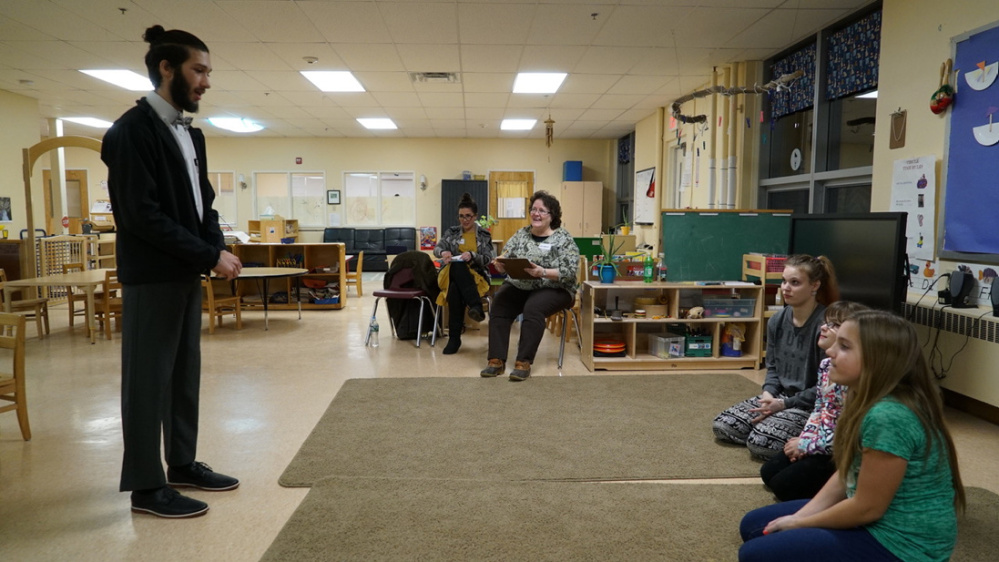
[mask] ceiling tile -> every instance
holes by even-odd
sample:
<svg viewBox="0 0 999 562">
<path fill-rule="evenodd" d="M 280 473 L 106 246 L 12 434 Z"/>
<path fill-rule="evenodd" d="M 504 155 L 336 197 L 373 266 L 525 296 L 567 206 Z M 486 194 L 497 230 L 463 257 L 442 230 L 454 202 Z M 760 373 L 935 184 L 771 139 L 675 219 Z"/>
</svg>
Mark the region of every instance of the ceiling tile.
<svg viewBox="0 0 999 562">
<path fill-rule="evenodd" d="M 483 4 L 458 4 L 459 35 L 463 41 L 476 44 L 521 45 L 525 43 L 536 12 L 536 6 L 529 4 L 505 4 L 501 5 Z"/>
<path fill-rule="evenodd" d="M 214 0 L 214 3 L 236 22 L 243 26 L 256 39 L 266 42 L 319 42 L 325 40 L 306 13 L 299 8 L 296 2 L 265 0 Z"/>
<path fill-rule="evenodd" d="M 212 52 L 212 88 L 202 105 L 202 114 L 237 115 L 268 121 L 262 136 L 358 136 L 364 138 L 398 138 L 429 135 L 480 138 L 543 138 L 543 126 L 522 134 L 499 132 L 499 120 L 514 113 L 544 119 L 551 112 L 559 138 L 597 138 L 618 133 L 682 95 L 709 85 L 712 68 L 748 60 L 763 60 L 867 4 L 869 0 L 282 0 L 1 0 L 0 5 L 0 88 L 36 99 L 43 118 L 89 113 L 113 120 L 143 94 L 122 90 L 76 72 L 77 67 L 127 68 L 144 74 L 142 32 L 153 23 L 194 33 L 207 41 Z M 302 70 L 350 70 L 368 90 L 364 93 L 343 94 L 319 92 L 298 73 Z M 554 96 L 511 94 L 516 71 L 568 71 L 569 77 Z M 362 115 L 392 115 L 413 129 L 380 134 L 363 130 L 353 118 Z M 413 83 L 407 71 L 458 71 L 458 83 Z M 208 135 L 233 136 L 207 127 Z M 318 57 L 316 64 L 308 64 L 303 57 Z"/>
<path fill-rule="evenodd" d="M 388 29 L 382 17 L 378 4 L 374 2 L 338 2 L 299 0 L 297 4 L 329 43 L 362 43 L 370 41 L 390 43 Z"/>
<path fill-rule="evenodd" d="M 458 44 L 457 8 L 455 4 L 429 2 L 425 3 L 381 2 L 379 6 L 391 40 L 396 43 L 425 43 Z"/>
<path fill-rule="evenodd" d="M 518 72 L 520 68 L 520 62 L 524 47 L 519 45 L 488 45 L 466 44 L 461 46 L 461 71 L 466 72 Z"/>
</svg>

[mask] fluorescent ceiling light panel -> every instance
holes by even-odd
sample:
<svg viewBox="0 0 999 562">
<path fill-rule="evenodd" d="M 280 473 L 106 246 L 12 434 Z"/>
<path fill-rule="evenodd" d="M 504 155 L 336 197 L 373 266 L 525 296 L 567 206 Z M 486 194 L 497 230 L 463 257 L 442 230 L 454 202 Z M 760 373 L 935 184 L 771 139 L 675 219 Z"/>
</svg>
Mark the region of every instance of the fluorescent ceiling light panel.
<svg viewBox="0 0 999 562">
<path fill-rule="evenodd" d="M 302 75 L 306 78 L 322 91 L 327 92 L 365 92 L 364 88 L 350 71 L 300 71 Z"/>
<path fill-rule="evenodd" d="M 264 129 L 263 126 L 249 119 L 234 117 L 214 117 L 208 119 L 209 123 L 218 128 L 238 133 L 247 133 L 256 132 Z"/>
<path fill-rule="evenodd" d="M 86 126 L 102 129 L 107 129 L 112 126 L 112 122 L 90 117 L 64 117 L 66 118 L 61 118 L 62 120 Z"/>
<path fill-rule="evenodd" d="M 560 87 L 567 75 L 566 73 L 519 73 L 516 78 L 513 89 L 513 93 L 537 93 L 546 94 L 555 93 Z"/>
<path fill-rule="evenodd" d="M 533 129 L 537 121 L 534 119 L 504 119 L 501 123 L 501 130 L 529 130 Z"/>
<path fill-rule="evenodd" d="M 81 72 L 117 86 L 132 91 L 152 91 L 154 88 L 148 77 L 139 74 L 130 70 L 100 69 L 94 69 L 92 70 L 79 70 Z"/>
<path fill-rule="evenodd" d="M 874 89 L 874 91 L 869 92 L 856 96 L 856 99 L 877 99 L 878 95 L 878 91 Z"/>
<path fill-rule="evenodd" d="M 361 125 L 370 130 L 390 130 L 399 128 L 390 118 L 358 118 L 357 120 Z"/>
</svg>

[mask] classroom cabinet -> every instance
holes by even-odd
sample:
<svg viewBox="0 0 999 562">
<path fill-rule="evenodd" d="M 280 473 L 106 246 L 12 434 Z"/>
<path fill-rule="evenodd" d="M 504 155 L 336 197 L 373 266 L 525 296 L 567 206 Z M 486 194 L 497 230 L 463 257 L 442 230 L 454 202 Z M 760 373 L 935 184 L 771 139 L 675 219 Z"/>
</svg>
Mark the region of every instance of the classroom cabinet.
<svg viewBox="0 0 999 562">
<path fill-rule="evenodd" d="M 249 220 L 247 233 L 250 237 L 251 242 L 274 243 L 280 243 L 284 241 L 289 241 L 292 243 L 298 242 L 299 231 L 298 220 L 292 219 L 275 218 L 273 219 Z"/>
<path fill-rule="evenodd" d="M 721 285 L 702 285 L 695 282 L 672 283 L 666 282 L 649 283 L 629 281 L 606 284 L 594 280 L 583 283 L 581 299 L 581 354 L 583 362 L 589 370 L 716 370 L 758 368 L 760 361 L 760 349 L 765 326 L 763 318 L 763 287 L 748 283 L 732 282 Z M 735 322 L 744 329 L 740 356 L 727 356 L 722 344 L 727 341 L 726 327 Z M 655 302 L 658 313 L 636 318 L 636 310 L 647 305 L 634 303 L 639 296 L 646 302 Z M 664 341 L 678 343 L 683 351 L 683 357 L 662 353 Z M 705 317 L 697 319 L 687 318 L 687 311 L 698 306 L 705 307 Z M 616 354 L 599 351 L 608 348 L 624 350 Z M 612 319 L 612 310 L 623 311 L 619 319 Z"/>
<path fill-rule="evenodd" d="M 344 307 L 347 295 L 346 286 L 346 265 L 345 245 L 341 243 L 304 243 L 300 244 L 235 244 L 229 249 L 240 259 L 244 266 L 269 267 L 293 267 L 309 269 L 309 273 L 300 277 L 270 279 L 267 288 L 268 295 L 260 295 L 262 284 L 250 279 L 238 282 L 238 292 L 246 307 L 262 306 L 264 297 L 270 299 L 267 306 L 272 309 L 295 309 L 298 305 L 295 292 L 301 291 L 301 305 L 303 309 L 340 309 Z M 283 292 L 287 297 L 286 302 L 275 302 L 274 294 Z"/>
<path fill-rule="evenodd" d="M 603 186 L 602 182 L 586 181 L 567 181 L 562 183 L 558 198 L 562 211 L 562 227 L 575 237 L 584 237 L 599 236 L 602 230 Z"/>
</svg>

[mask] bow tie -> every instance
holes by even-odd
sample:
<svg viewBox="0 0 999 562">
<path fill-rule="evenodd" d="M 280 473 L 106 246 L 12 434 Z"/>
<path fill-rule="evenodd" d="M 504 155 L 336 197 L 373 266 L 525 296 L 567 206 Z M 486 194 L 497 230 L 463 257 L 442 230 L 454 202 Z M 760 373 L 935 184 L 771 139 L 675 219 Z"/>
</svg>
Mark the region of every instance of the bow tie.
<svg viewBox="0 0 999 562">
<path fill-rule="evenodd" d="M 178 115 L 172 120 L 171 125 L 182 125 L 185 129 L 189 129 L 190 126 L 193 119 L 192 117 L 183 117 L 182 115 Z"/>
</svg>

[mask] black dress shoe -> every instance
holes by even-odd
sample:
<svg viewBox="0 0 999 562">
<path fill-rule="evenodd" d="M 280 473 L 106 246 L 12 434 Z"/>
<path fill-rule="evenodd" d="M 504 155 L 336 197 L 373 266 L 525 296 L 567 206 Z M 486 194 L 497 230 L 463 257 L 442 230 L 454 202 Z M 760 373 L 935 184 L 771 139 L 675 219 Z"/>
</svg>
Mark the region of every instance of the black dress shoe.
<svg viewBox="0 0 999 562">
<path fill-rule="evenodd" d="M 480 305 L 477 306 L 472 306 L 468 308 L 468 314 L 471 319 L 477 322 L 482 322 L 485 318 L 484 308 Z"/>
<path fill-rule="evenodd" d="M 214 472 L 207 464 L 200 462 L 194 462 L 189 465 L 180 467 L 169 467 L 167 471 L 167 484 L 176 487 L 192 487 L 210 491 L 222 491 L 234 489 L 239 486 L 239 481 L 235 478 Z"/>
<path fill-rule="evenodd" d="M 185 518 L 196 517 L 204 514 L 208 511 L 209 507 L 206 503 L 183 495 L 168 486 L 150 490 L 138 491 L 133 491 L 131 495 L 131 511 L 138 513 L 148 513 L 165 518 Z"/>
</svg>

